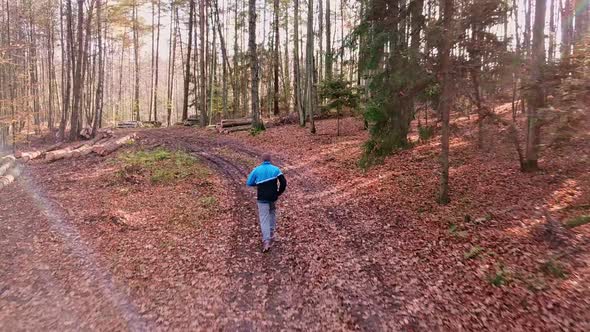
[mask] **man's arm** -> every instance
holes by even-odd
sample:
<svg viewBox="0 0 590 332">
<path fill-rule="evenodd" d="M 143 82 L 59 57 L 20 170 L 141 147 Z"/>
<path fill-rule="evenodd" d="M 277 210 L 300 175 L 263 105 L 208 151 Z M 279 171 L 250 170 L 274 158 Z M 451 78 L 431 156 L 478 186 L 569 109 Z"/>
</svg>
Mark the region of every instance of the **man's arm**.
<svg viewBox="0 0 590 332">
<path fill-rule="evenodd" d="M 256 177 L 255 173 L 256 169 L 254 169 L 250 174 L 248 177 L 247 182 L 246 181 L 247 186 L 253 187 L 256 186 Z"/>
<path fill-rule="evenodd" d="M 279 185 L 278 194 L 279 196 L 285 191 L 287 186 L 287 182 L 285 176 L 282 174 L 278 176 Z"/>
</svg>

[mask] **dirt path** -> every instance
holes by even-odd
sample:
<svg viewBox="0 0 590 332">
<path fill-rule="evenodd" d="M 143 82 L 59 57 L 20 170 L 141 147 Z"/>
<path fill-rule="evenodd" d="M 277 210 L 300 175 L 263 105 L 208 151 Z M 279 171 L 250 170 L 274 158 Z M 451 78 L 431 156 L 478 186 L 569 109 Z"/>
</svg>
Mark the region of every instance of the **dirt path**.
<svg viewBox="0 0 590 332">
<path fill-rule="evenodd" d="M 356 329 L 371 330 L 411 326 L 411 320 L 394 316 L 399 306 L 391 286 L 383 284 L 383 267 L 368 258 L 369 250 L 377 248 L 378 240 L 373 233 L 363 238 L 357 237 L 349 225 L 355 224 L 351 216 L 344 213 L 336 206 L 325 205 L 327 200 L 319 199 L 331 193 L 330 183 L 320 183 L 309 169 L 293 167 L 294 161 L 276 157 L 274 162 L 283 168 L 289 183 L 288 191 L 279 204 L 279 242 L 268 256 L 259 254 L 260 240 L 254 193 L 245 186 L 245 179 L 262 152 L 230 139 L 223 138 L 215 140 L 180 131 L 171 135 L 165 131 L 145 131 L 142 138 L 161 143 L 170 148 L 186 150 L 207 161 L 211 167 L 224 176 L 228 186 L 234 192 L 233 217 L 227 224 L 232 228 L 231 257 L 227 257 L 227 266 L 231 267 L 232 287 L 224 293 L 234 316 L 244 318 L 235 320 L 236 326 L 227 326 L 230 330 L 266 328 L 277 329 Z M 344 259 L 348 257 L 357 257 L 354 261 Z"/>
<path fill-rule="evenodd" d="M 0 196 L 0 275 L 0 330 L 5 331 L 34 330 L 52 330 L 67 331 L 92 330 L 108 326 L 113 330 L 127 330 L 138 331 L 148 329 L 149 325 L 142 319 L 121 286 L 115 286 L 110 273 L 97 264 L 95 254 L 80 238 L 77 230 L 63 219 L 60 209 L 47 200 L 37 189 L 30 179 L 30 175 L 25 172 L 16 184 L 6 188 Z"/>
<path fill-rule="evenodd" d="M 284 171 L 289 183 L 288 192 L 280 199 L 279 209 L 278 242 L 269 254 L 260 254 L 260 237 L 254 191 L 245 186 L 245 179 L 262 152 L 229 138 L 211 138 L 186 129 L 140 131 L 139 136 L 143 144 L 151 144 L 188 152 L 207 162 L 211 168 L 222 176 L 229 192 L 231 210 L 226 225 L 228 236 L 221 239 L 229 249 L 221 266 L 228 270 L 208 277 L 223 279 L 223 289 L 208 293 L 167 295 L 157 300 L 179 302 L 164 308 L 178 308 L 187 297 L 211 302 L 211 296 L 220 296 L 221 309 L 207 320 L 202 313 L 197 314 L 202 325 L 225 330 L 367 330 L 400 329 L 414 326 L 406 317 L 398 316 L 398 285 L 386 284 L 382 275 L 386 269 L 370 258 L 370 250 L 380 250 L 377 236 L 354 229 L 355 220 L 329 198 L 334 192 L 329 183 L 320 183 L 310 169 L 295 166 L 296 162 L 279 155 L 274 160 Z M 50 326 L 62 330 L 84 327 L 91 329 L 142 330 L 151 325 L 166 329 L 188 327 L 191 318 L 166 309 L 156 314 L 136 309 L 141 305 L 120 279 L 118 283 L 98 264 L 91 246 L 82 241 L 75 226 L 62 218 L 59 207 L 41 195 L 34 182 L 25 178 L 19 184 L 10 188 L 10 195 L 3 195 L 0 204 L 2 210 L 2 246 L 16 249 L 2 254 L 0 322 L 13 330 Z M 10 210 L 6 197 L 10 197 L 24 209 Z M 394 258 L 391 265 L 399 265 Z"/>
</svg>

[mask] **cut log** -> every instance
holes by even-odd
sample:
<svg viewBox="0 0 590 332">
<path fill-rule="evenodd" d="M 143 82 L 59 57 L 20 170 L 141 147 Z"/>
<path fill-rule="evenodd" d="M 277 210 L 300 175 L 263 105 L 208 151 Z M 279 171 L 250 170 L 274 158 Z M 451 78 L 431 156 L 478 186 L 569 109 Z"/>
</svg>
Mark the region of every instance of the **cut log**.
<svg viewBox="0 0 590 332">
<path fill-rule="evenodd" d="M 226 128 L 239 126 L 250 125 L 252 124 L 252 119 L 250 118 L 241 118 L 239 119 L 229 119 L 221 120 L 220 124 L 222 128 Z"/>
<path fill-rule="evenodd" d="M 22 158 L 25 163 L 29 161 L 37 158 L 41 156 L 43 152 L 44 151 L 34 151 L 30 152 L 27 152 L 22 154 Z"/>
<path fill-rule="evenodd" d="M 45 157 L 45 161 L 50 162 L 66 158 L 67 155 L 72 153 L 72 149 L 68 147 L 68 148 L 53 151 L 46 153 Z"/>
<path fill-rule="evenodd" d="M 142 127 L 142 122 L 138 121 L 125 121 L 117 124 L 117 127 L 120 128 L 137 128 Z"/>
<path fill-rule="evenodd" d="M 16 160 L 15 156 L 13 155 L 8 155 L 1 158 L 0 159 L 0 165 L 2 164 L 10 161 L 15 162 Z"/>
<path fill-rule="evenodd" d="M 5 176 L 0 176 L 0 190 L 7 186 L 16 180 L 20 174 L 20 170 L 17 168 L 13 168 L 9 174 Z"/>
<path fill-rule="evenodd" d="M 57 143 L 53 145 L 46 149 L 44 153 L 50 152 L 58 149 L 62 147 L 65 144 L 62 142 L 58 142 L 60 143 Z"/>
<path fill-rule="evenodd" d="M 243 125 L 241 126 L 235 126 L 227 128 L 222 128 L 222 133 L 231 133 L 241 131 L 247 131 L 251 129 L 253 127 L 250 125 Z"/>
<path fill-rule="evenodd" d="M 135 134 L 131 134 L 120 138 L 115 140 L 112 140 L 103 144 L 92 149 L 92 151 L 102 156 L 105 156 L 115 151 L 125 144 L 130 141 L 133 141 L 136 136 Z"/>
<path fill-rule="evenodd" d="M 13 159 L 4 157 L 2 160 L 2 163 L 0 163 L 0 176 L 2 176 L 7 173 L 8 170 L 15 165 L 15 161 L 14 157 L 12 158 Z"/>
</svg>

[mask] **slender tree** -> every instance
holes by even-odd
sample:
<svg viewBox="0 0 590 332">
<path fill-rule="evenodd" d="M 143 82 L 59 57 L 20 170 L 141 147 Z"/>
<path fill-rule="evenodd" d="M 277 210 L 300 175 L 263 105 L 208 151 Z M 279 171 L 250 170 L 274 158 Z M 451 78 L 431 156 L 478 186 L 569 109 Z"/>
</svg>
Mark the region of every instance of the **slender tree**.
<svg viewBox="0 0 590 332">
<path fill-rule="evenodd" d="M 195 0 L 189 0 L 189 13 L 188 34 L 187 53 L 187 57 L 185 63 L 184 89 L 183 94 L 183 100 L 182 121 L 186 120 L 188 117 L 189 97 L 190 73 L 191 56 L 192 48 L 193 29 L 193 25 L 195 6 Z"/>
<path fill-rule="evenodd" d="M 294 78 L 293 82 L 294 100 L 294 105 L 296 110 L 299 115 L 299 122 L 300 126 L 304 127 L 306 123 L 305 110 L 304 112 L 303 102 L 301 78 L 300 65 L 300 60 L 299 56 L 300 52 L 299 45 L 300 45 L 299 30 L 299 0 L 294 0 L 294 49 L 293 56 Z"/>
<path fill-rule="evenodd" d="M 441 114 L 442 124 L 441 147 L 441 173 L 439 195 L 438 200 L 440 204 L 446 204 L 450 202 L 449 193 L 449 127 L 450 109 L 452 104 L 453 84 L 452 80 L 450 54 L 452 46 L 453 34 L 453 26 L 454 0 L 441 0 L 443 21 L 442 25 L 443 29 L 440 52 L 440 74 L 442 77 L 442 89 L 439 110 Z"/>
<path fill-rule="evenodd" d="M 249 0 L 249 25 L 248 23 L 249 38 L 250 71 L 251 77 L 251 101 L 252 123 L 253 129 L 260 129 L 262 125 L 259 112 L 258 71 L 258 61 L 256 39 L 256 0 Z"/>
<path fill-rule="evenodd" d="M 545 51 L 544 30 L 545 26 L 546 4 L 546 0 L 536 0 L 535 17 L 533 31 L 533 42 L 530 75 L 530 88 L 528 102 L 529 106 L 527 109 L 527 137 L 525 162 L 523 166 L 524 171 L 534 171 L 538 170 L 538 157 L 539 151 L 541 122 L 539 110 L 545 106 L 545 95 L 543 87 L 543 67 L 545 63 Z"/>
<path fill-rule="evenodd" d="M 317 94 L 316 91 L 314 61 L 314 40 L 313 21 L 314 17 L 313 12 L 313 0 L 308 0 L 307 32 L 306 39 L 307 37 L 306 56 L 306 98 L 307 110 L 309 115 L 310 131 L 313 135 L 316 133 L 314 118 L 316 103 L 316 98 Z"/>
<path fill-rule="evenodd" d="M 274 79 L 274 83 L 273 85 L 274 89 L 273 96 L 273 113 L 275 116 L 279 114 L 279 79 L 280 57 L 279 55 L 280 51 L 279 18 L 279 0 L 274 0 L 274 39 L 273 66 L 274 71 L 273 75 Z"/>
</svg>

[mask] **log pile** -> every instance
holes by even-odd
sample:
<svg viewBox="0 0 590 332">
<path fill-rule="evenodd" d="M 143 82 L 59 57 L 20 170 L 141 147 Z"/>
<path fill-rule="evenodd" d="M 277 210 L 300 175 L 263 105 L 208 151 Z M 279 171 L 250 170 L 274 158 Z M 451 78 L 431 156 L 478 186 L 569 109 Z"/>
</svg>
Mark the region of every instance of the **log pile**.
<svg viewBox="0 0 590 332">
<path fill-rule="evenodd" d="M 221 133 L 226 133 L 224 134 L 240 131 L 246 131 L 252 128 L 252 118 L 239 118 L 237 119 L 229 119 L 221 120 L 221 122 L 216 125 L 217 131 Z"/>
<path fill-rule="evenodd" d="M 124 122 L 120 122 L 117 124 L 117 128 L 139 128 L 143 126 L 142 122 L 140 121 L 122 121 Z"/>
<path fill-rule="evenodd" d="M 12 167 L 6 176 L 0 176 L 0 189 L 2 189 L 10 184 L 16 180 L 20 174 L 20 171 L 18 167 Z"/>
<path fill-rule="evenodd" d="M 105 156 L 115 151 L 130 141 L 134 140 L 137 134 L 131 134 L 118 138 L 113 136 L 112 131 L 106 130 L 98 132 L 95 138 L 91 140 L 79 142 L 65 147 L 61 143 L 50 147 L 43 151 L 22 152 L 16 156 L 25 162 L 35 159 L 43 159 L 47 162 L 50 162 L 62 159 L 80 158 L 94 152 L 99 155 Z"/>
<path fill-rule="evenodd" d="M 189 116 L 189 117 L 181 123 L 185 126 L 196 126 L 200 124 L 200 120 L 195 116 Z"/>
<path fill-rule="evenodd" d="M 11 168 L 15 165 L 16 159 L 13 155 L 8 155 L 10 156 L 6 156 L 1 159 L 0 160 L 0 176 L 4 176 L 8 171 Z"/>
<path fill-rule="evenodd" d="M 16 164 L 16 159 L 13 155 L 9 155 L 4 157 L 0 159 L 0 190 L 6 186 L 15 181 L 20 174 L 20 170 L 18 168 Z"/>
</svg>

